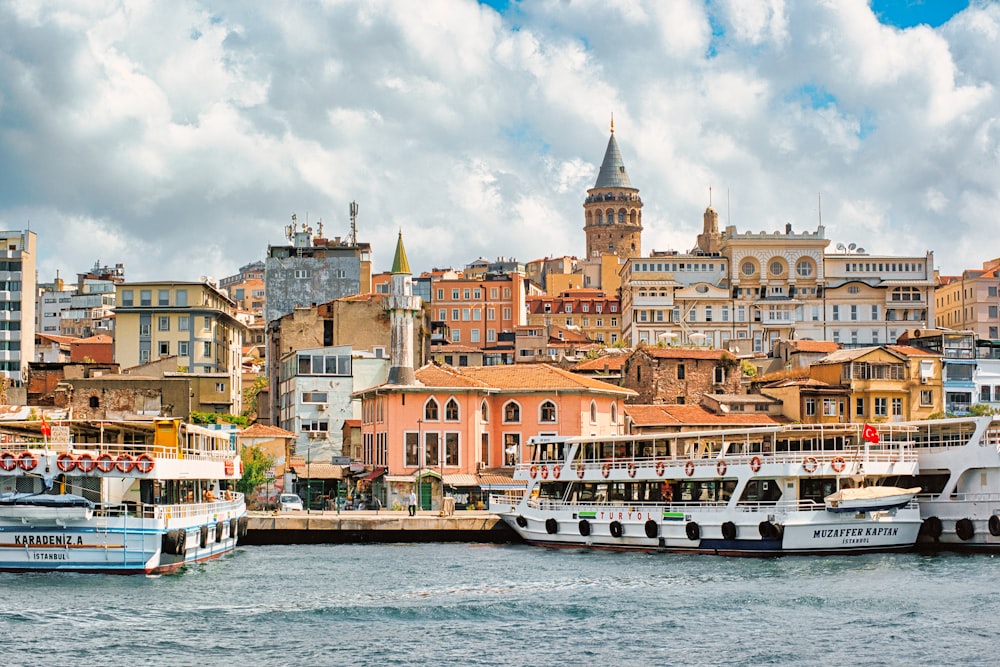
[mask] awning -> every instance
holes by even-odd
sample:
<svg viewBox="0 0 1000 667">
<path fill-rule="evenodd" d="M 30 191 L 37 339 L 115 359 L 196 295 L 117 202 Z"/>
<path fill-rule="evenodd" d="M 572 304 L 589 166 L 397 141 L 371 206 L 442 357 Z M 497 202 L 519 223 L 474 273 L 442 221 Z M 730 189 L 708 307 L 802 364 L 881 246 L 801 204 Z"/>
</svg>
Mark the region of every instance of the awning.
<svg viewBox="0 0 1000 667">
<path fill-rule="evenodd" d="M 290 468 L 293 473 L 300 479 L 346 479 L 344 466 L 334 465 L 327 463 L 315 463 L 308 464 L 295 462 Z"/>
<path fill-rule="evenodd" d="M 380 477 L 385 474 L 386 468 L 379 467 L 371 471 L 364 471 L 354 477 L 363 481 L 372 481 Z"/>
<path fill-rule="evenodd" d="M 443 481 L 445 485 L 455 487 L 478 487 L 480 484 L 479 480 L 476 475 L 468 474 L 449 474 L 444 476 Z"/>
</svg>

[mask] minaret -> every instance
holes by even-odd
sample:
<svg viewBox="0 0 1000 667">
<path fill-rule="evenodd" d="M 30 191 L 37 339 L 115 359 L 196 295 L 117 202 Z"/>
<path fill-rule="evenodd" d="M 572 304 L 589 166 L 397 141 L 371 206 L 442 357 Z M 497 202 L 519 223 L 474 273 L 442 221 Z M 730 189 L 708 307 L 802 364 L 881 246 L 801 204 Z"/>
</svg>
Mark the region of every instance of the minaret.
<svg viewBox="0 0 1000 667">
<path fill-rule="evenodd" d="M 390 366 L 387 383 L 395 385 L 410 385 L 415 384 L 413 345 L 414 327 L 413 318 L 421 309 L 421 298 L 412 294 L 412 279 L 400 230 L 391 272 L 390 292 L 387 301 L 387 309 L 389 313 L 391 326 L 391 335 Z"/>
<path fill-rule="evenodd" d="M 623 162 L 614 134 L 613 115 L 611 125 L 611 134 L 595 186 L 587 191 L 587 197 L 584 204 L 585 214 L 586 258 L 595 258 L 605 254 L 616 254 L 621 260 L 641 256 L 641 212 L 642 204 L 638 189 L 632 187 Z"/>
</svg>

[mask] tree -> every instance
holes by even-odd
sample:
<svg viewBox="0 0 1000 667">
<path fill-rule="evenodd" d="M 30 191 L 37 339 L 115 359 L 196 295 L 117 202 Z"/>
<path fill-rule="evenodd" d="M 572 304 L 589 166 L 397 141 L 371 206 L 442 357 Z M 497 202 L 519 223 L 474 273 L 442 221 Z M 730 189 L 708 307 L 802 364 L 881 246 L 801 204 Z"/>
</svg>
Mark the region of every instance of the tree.
<svg viewBox="0 0 1000 667">
<path fill-rule="evenodd" d="M 211 413 L 192 411 L 190 414 L 190 421 L 195 424 L 210 424 L 225 423 L 234 424 L 242 428 L 247 428 L 249 425 L 249 418 L 243 415 L 237 416 L 225 413 Z"/>
<path fill-rule="evenodd" d="M 268 454 L 260 446 L 248 446 L 243 448 L 241 456 L 243 465 L 243 476 L 236 484 L 237 490 L 249 498 L 259 486 L 264 485 L 267 479 L 266 472 L 274 466 L 274 457 Z"/>
<path fill-rule="evenodd" d="M 970 406 L 967 412 L 968 416 L 983 416 L 996 414 L 996 410 L 990 406 L 982 403 L 978 403 Z"/>
<path fill-rule="evenodd" d="M 252 418 L 256 418 L 259 406 L 258 402 L 259 394 L 261 391 L 269 386 L 269 379 L 265 376 L 261 376 L 254 379 L 250 386 L 243 390 L 243 404 L 244 406 L 243 415 Z"/>
</svg>

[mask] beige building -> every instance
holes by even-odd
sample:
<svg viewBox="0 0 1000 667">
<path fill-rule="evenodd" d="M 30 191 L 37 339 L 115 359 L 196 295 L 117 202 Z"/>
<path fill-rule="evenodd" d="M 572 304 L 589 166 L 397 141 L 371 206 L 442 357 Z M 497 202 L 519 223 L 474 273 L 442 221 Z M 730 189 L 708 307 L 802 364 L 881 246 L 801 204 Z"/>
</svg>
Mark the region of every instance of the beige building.
<svg viewBox="0 0 1000 667">
<path fill-rule="evenodd" d="M 1000 287 L 1000 257 L 984 262 L 982 269 L 965 270 L 961 276 L 941 277 L 940 283 L 934 294 L 934 321 L 936 327 L 975 332 L 978 337 L 993 340 L 1000 340 L 1000 321 L 998 291 Z"/>
<path fill-rule="evenodd" d="M 622 331 L 619 299 L 607 296 L 604 291 L 597 289 L 574 289 L 562 292 L 555 296 L 529 296 L 526 301 L 527 327 L 540 328 L 554 326 L 578 330 L 588 339 L 610 345 L 617 342 Z"/>
<path fill-rule="evenodd" d="M 243 339 L 247 328 L 235 317 L 234 302 L 209 282 L 188 282 L 165 281 L 159 282 L 124 283 L 117 286 L 116 296 L 115 361 L 125 369 L 176 356 L 176 372 L 217 375 L 219 390 L 228 395 L 227 405 L 237 415 L 242 409 L 241 379 Z"/>
</svg>

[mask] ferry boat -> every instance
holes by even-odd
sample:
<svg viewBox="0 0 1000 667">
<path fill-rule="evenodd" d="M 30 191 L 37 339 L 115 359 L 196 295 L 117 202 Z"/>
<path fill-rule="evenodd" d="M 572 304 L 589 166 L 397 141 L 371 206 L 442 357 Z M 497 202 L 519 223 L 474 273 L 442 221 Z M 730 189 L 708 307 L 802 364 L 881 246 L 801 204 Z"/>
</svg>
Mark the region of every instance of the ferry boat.
<svg viewBox="0 0 1000 667">
<path fill-rule="evenodd" d="M 631 436 L 587 437 L 537 437 L 528 442 L 526 461 L 515 468 L 514 477 L 527 483 L 522 495 L 493 495 L 490 506 L 529 543 L 557 547 L 586 547 L 751 556 L 794 554 L 836 554 L 911 550 L 923 523 L 914 497 L 919 488 L 882 488 L 870 501 L 843 511 L 841 496 L 846 489 L 918 476 L 918 461 L 914 447 L 905 440 L 889 439 L 879 444 L 865 441 L 861 424 L 797 425 Z"/>
<path fill-rule="evenodd" d="M 940 419 L 877 425 L 880 443 L 909 443 L 917 453 L 920 470 L 912 475 L 901 474 L 883 479 L 880 483 L 923 487 L 917 499 L 924 522 L 918 541 L 920 548 L 1000 552 L 1000 416 L 982 416 Z"/>
<path fill-rule="evenodd" d="M 243 495 L 235 492 L 235 481 L 243 475 L 235 431 L 216 430 L 171 419 L 147 421 L 95 421 L 61 420 L 50 425 L 43 421 L 0 423 L 0 571 L 62 571 L 157 574 L 173 572 L 184 565 L 215 558 L 233 550 L 248 526 Z"/>
</svg>

